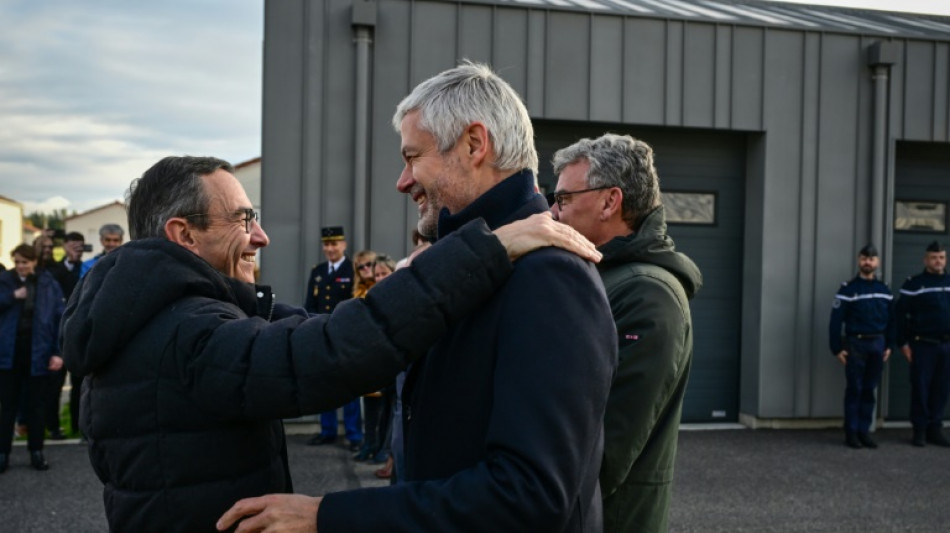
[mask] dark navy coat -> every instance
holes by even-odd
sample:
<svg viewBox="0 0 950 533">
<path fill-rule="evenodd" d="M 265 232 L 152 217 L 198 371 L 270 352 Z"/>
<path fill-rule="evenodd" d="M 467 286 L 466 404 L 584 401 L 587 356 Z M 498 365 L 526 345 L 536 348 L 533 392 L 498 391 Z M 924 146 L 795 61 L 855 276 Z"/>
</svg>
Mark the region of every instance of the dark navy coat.
<svg viewBox="0 0 950 533">
<path fill-rule="evenodd" d="M 393 532 L 593 532 L 602 530 L 602 504 L 598 481 L 603 449 L 603 420 L 608 393 L 617 362 L 616 331 L 602 283 L 593 265 L 561 249 L 544 248 L 518 259 L 511 280 L 478 311 L 454 327 L 409 371 L 403 393 L 405 460 L 405 482 L 393 486 L 327 494 L 318 513 L 318 530 L 325 533 L 382 531 Z M 535 192 L 533 175 L 526 171 L 507 178 L 453 217 L 444 210 L 439 222 L 440 239 L 471 218 L 484 217 L 492 228 L 548 210 L 546 201 Z"/>
<path fill-rule="evenodd" d="M 58 339 L 59 327 L 64 308 L 63 296 L 59 283 L 45 269 L 36 274 L 36 289 L 32 336 L 31 376 L 43 376 L 49 374 L 48 365 L 51 356 L 60 354 Z M 17 326 L 24 300 L 14 299 L 13 291 L 17 288 L 18 275 L 15 270 L 0 272 L 0 369 L 8 370 L 12 368 L 14 356 Z"/>
<path fill-rule="evenodd" d="M 950 334 L 950 276 L 943 274 L 932 274 L 926 271 L 908 278 L 902 286 L 896 307 L 897 327 L 897 343 L 901 347 L 916 336 L 932 339 L 941 339 Z"/>
<path fill-rule="evenodd" d="M 845 349 L 842 339 L 842 325 L 846 336 L 870 334 L 882 334 L 888 347 L 893 344 L 893 329 L 890 321 L 893 309 L 893 296 L 888 286 L 878 279 L 867 280 L 858 275 L 850 281 L 843 283 L 836 294 L 832 309 L 829 326 L 829 343 L 832 354 L 836 355 Z"/>
<path fill-rule="evenodd" d="M 339 303 L 353 297 L 353 289 L 354 273 L 352 261 L 348 258 L 344 258 L 343 262 L 331 277 L 328 273 L 329 262 L 325 262 L 318 264 L 311 270 L 306 291 L 304 308 L 309 312 L 315 314 L 332 312 Z"/>
</svg>

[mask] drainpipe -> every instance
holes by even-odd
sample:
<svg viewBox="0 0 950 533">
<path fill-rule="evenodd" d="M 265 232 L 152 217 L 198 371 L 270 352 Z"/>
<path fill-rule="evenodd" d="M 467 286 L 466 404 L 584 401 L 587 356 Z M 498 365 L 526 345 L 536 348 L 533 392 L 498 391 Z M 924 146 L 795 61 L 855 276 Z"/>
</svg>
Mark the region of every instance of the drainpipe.
<svg viewBox="0 0 950 533">
<path fill-rule="evenodd" d="M 897 60 L 897 48 L 893 42 L 876 41 L 868 49 L 868 63 L 871 68 L 874 91 L 873 124 L 871 173 L 870 241 L 881 244 L 884 261 L 882 267 L 885 281 L 889 281 L 892 261 L 892 213 L 893 177 L 886 174 L 888 149 L 887 133 L 888 123 L 889 79 L 890 68 Z"/>
<path fill-rule="evenodd" d="M 367 227 L 369 199 L 368 187 L 369 133 L 369 120 L 370 50 L 373 40 L 373 29 L 376 23 L 376 0 L 354 0 L 352 10 L 352 26 L 354 30 L 354 41 L 356 45 L 355 72 L 355 107 L 354 172 L 353 181 L 354 185 L 353 234 L 356 250 L 366 249 L 368 243 L 368 231 Z"/>
</svg>

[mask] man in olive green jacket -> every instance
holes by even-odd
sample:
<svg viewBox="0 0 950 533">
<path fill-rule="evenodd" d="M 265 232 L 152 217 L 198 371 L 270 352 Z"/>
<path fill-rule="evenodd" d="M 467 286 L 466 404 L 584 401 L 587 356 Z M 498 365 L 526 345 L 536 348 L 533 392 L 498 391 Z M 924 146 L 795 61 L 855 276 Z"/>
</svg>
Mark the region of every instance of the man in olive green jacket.
<svg viewBox="0 0 950 533">
<path fill-rule="evenodd" d="M 672 239 L 666 235 L 666 225 L 651 146 L 629 136 L 607 134 L 597 139 L 584 139 L 555 153 L 553 164 L 559 181 L 550 201 L 555 218 L 573 227 L 599 247 L 604 256 L 599 267 L 618 332 L 619 366 L 609 394 L 605 420 L 605 451 L 599 480 L 604 501 L 604 530 L 609 533 L 667 531 L 667 527 L 680 416 L 692 358 L 692 327 L 688 301 L 699 290 L 703 279 L 697 266 L 685 255 L 675 251 Z"/>
</svg>

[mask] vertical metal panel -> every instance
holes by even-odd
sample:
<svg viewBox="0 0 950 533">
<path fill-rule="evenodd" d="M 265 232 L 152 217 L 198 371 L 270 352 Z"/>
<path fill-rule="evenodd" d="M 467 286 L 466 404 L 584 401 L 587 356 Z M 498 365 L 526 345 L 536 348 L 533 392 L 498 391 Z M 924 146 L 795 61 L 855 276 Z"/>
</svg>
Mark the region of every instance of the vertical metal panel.
<svg viewBox="0 0 950 533">
<path fill-rule="evenodd" d="M 743 268 L 741 345 L 742 349 L 741 360 L 740 413 L 757 417 L 761 413 L 766 386 L 761 376 L 767 354 L 771 353 L 774 342 L 766 333 L 763 315 L 765 304 L 765 288 L 777 280 L 767 279 L 763 260 L 766 253 L 766 235 L 762 222 L 765 212 L 766 144 L 764 134 L 750 134 L 747 147 L 745 222 Z"/>
<path fill-rule="evenodd" d="M 616 122 L 622 115 L 623 85 L 623 19 L 619 17 L 611 17 L 593 16 L 592 21 L 592 37 L 590 63 L 590 120 Z"/>
<path fill-rule="evenodd" d="M 665 87 L 665 78 L 666 61 L 663 50 L 657 44 L 665 41 L 665 27 L 664 22 L 650 19 L 629 18 L 625 21 L 624 34 L 624 73 L 623 84 L 624 88 L 623 115 L 624 122 L 644 124 L 663 124 L 666 92 Z"/>
<path fill-rule="evenodd" d="M 907 41 L 904 58 L 906 81 L 904 85 L 904 133 L 903 138 L 907 140 L 930 140 L 933 132 L 934 111 L 934 44 L 929 42 Z"/>
<path fill-rule="evenodd" d="M 904 88 L 906 81 L 906 65 L 904 59 L 906 52 L 905 41 L 901 40 L 897 40 L 892 43 L 895 47 L 897 56 L 901 58 L 898 62 L 891 66 L 890 81 L 889 115 L 889 133 L 892 138 L 897 139 L 903 136 L 905 109 L 904 102 Z M 890 154 L 888 161 L 893 162 L 892 154 Z"/>
<path fill-rule="evenodd" d="M 413 2 L 410 34 L 411 42 L 410 56 L 411 68 L 411 81 L 413 86 L 444 70 L 451 68 L 457 64 L 456 42 L 458 33 L 457 22 L 457 6 L 448 3 L 432 2 Z"/>
<path fill-rule="evenodd" d="M 527 77 L 527 87 L 523 95 L 529 114 L 534 117 L 544 116 L 546 111 L 544 103 L 546 90 L 545 79 L 544 75 L 546 60 L 548 53 L 546 46 L 547 39 L 546 12 L 536 11 L 530 11 L 528 16 L 527 39 L 527 46 L 528 64 L 526 69 Z"/>
<path fill-rule="evenodd" d="M 412 87 L 409 74 L 411 7 L 408 2 L 378 2 L 378 23 L 375 30 L 373 53 L 371 144 L 370 186 L 371 206 L 370 247 L 401 256 L 407 251 L 407 236 L 418 220 L 416 205 L 404 195 L 395 191 L 395 183 L 403 166 L 399 152 L 400 138 L 391 125 L 391 118 L 399 101 L 408 94 Z"/>
<path fill-rule="evenodd" d="M 589 113 L 588 106 L 590 99 L 588 90 L 590 46 L 590 27 L 588 14 L 550 12 L 548 16 L 547 35 L 547 54 L 545 58 L 545 73 L 544 77 L 546 85 L 545 114 L 547 118 L 572 119 L 587 119 Z"/>
<path fill-rule="evenodd" d="M 715 52 L 714 91 L 714 126 L 718 128 L 727 128 L 731 125 L 732 111 L 731 113 L 732 70 L 733 66 L 731 40 L 732 42 L 732 28 L 728 26 L 717 25 L 714 48 Z"/>
<path fill-rule="evenodd" d="M 493 19 L 494 8 L 490 6 L 470 5 L 460 5 L 459 10 L 459 22 L 458 26 L 459 32 L 458 40 L 459 58 L 466 58 L 482 62 L 492 62 L 492 42 L 491 36 L 494 28 Z"/>
<path fill-rule="evenodd" d="M 800 246 L 800 239 L 810 240 L 810 228 L 813 204 L 803 205 L 801 196 L 809 191 L 799 176 L 801 171 L 799 153 L 801 141 L 802 88 L 801 81 L 803 67 L 801 34 L 770 30 L 766 37 L 763 60 L 766 67 L 763 86 L 769 100 L 780 101 L 783 105 L 769 108 L 765 116 L 766 142 L 764 209 L 762 222 L 766 238 L 763 270 L 765 274 L 762 316 L 763 331 L 770 338 L 778 331 L 794 331 L 791 335 L 784 333 L 785 342 L 771 343 L 760 368 L 760 379 L 769 386 L 761 398 L 760 414 L 777 417 L 793 416 L 797 409 L 796 399 L 801 398 L 802 373 L 807 371 L 807 361 L 796 357 L 802 316 L 802 307 L 809 302 L 799 289 L 803 277 L 810 278 L 811 258 Z"/>
<path fill-rule="evenodd" d="M 750 130 L 760 130 L 762 122 L 762 85 L 763 77 L 762 73 L 764 38 L 764 29 L 737 27 L 733 32 L 732 53 L 733 57 L 732 102 L 731 100 L 732 118 L 732 128 Z"/>
<path fill-rule="evenodd" d="M 302 303 L 303 290 L 301 283 L 305 278 L 304 265 L 310 257 L 301 245 L 308 232 L 299 222 L 306 202 L 300 196 L 302 185 L 302 143 L 305 101 L 303 40 L 305 35 L 304 4 L 301 0 L 278 3 L 270 2 L 265 4 L 265 25 L 262 120 L 262 155 L 261 206 L 266 218 L 262 222 L 271 240 L 270 246 L 262 250 L 262 281 L 272 286 L 282 301 Z"/>
<path fill-rule="evenodd" d="M 528 25 L 527 11 L 519 9 L 509 9 L 499 8 L 496 13 L 495 19 L 495 28 L 493 32 L 493 66 L 500 76 L 508 82 L 523 99 L 528 86 L 528 71 L 527 67 L 529 62 L 527 29 Z"/>
<path fill-rule="evenodd" d="M 686 28 L 684 41 L 683 98 L 683 125 L 695 127 L 712 127 L 714 123 L 714 113 L 716 93 L 716 36 L 715 27 L 710 24 L 688 24 Z"/>
<path fill-rule="evenodd" d="M 666 95 L 665 99 L 664 122 L 668 125 L 682 125 L 683 113 L 683 104 L 684 90 L 683 86 L 684 52 L 683 42 L 685 22 L 675 21 L 666 21 L 666 50 L 665 89 Z"/>
<path fill-rule="evenodd" d="M 933 127 L 932 137 L 933 141 L 945 141 L 950 140 L 950 43 L 937 43 L 935 47 L 935 51 L 933 68 L 934 78 Z"/>
</svg>

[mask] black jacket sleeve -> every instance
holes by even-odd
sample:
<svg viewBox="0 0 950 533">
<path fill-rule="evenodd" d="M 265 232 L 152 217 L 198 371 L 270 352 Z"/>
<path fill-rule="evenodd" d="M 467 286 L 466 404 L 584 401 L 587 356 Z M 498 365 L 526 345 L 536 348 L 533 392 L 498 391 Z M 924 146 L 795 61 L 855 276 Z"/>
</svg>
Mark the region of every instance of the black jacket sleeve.
<svg viewBox="0 0 950 533">
<path fill-rule="evenodd" d="M 511 273 L 512 267 L 503 246 L 480 219 L 424 252 L 409 268 L 398 271 L 372 289 L 367 298 L 342 302 L 332 314 L 307 316 L 281 311 L 287 317 L 273 322 L 245 316 L 236 306 L 198 297 L 188 303 L 194 315 L 179 324 L 174 340 L 181 378 L 189 383 L 195 397 L 206 409 L 227 417 L 284 418 L 320 412 L 340 405 L 364 393 L 380 389 L 442 336 L 448 327 L 487 300 Z"/>
</svg>

